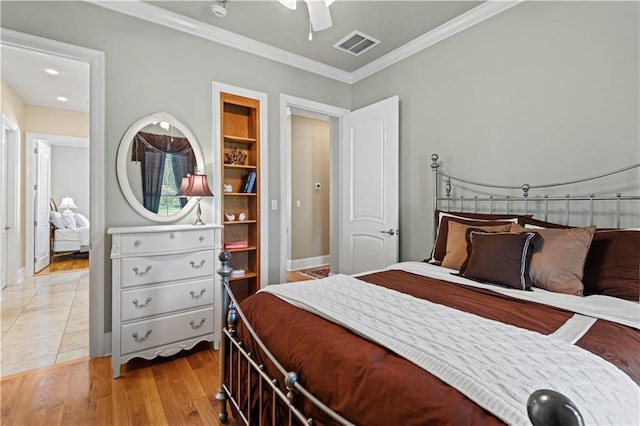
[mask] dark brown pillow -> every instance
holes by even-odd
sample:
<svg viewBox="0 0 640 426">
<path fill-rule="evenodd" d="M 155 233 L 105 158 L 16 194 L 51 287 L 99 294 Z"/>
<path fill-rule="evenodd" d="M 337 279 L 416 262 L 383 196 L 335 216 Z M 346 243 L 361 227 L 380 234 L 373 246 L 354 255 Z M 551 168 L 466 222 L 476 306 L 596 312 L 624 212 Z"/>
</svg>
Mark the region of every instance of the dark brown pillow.
<svg viewBox="0 0 640 426">
<path fill-rule="evenodd" d="M 521 226 L 530 225 L 537 227 L 544 228 L 555 228 L 568 229 L 573 227 L 565 225 L 534 219 L 531 217 L 523 216 L 518 217 L 518 222 Z"/>
<path fill-rule="evenodd" d="M 591 244 L 585 263 L 583 281 L 585 294 L 601 294 L 638 302 L 640 298 L 640 231 L 628 230 L 602 231 L 598 230 L 594 235 Z"/>
<path fill-rule="evenodd" d="M 467 225 L 482 226 L 501 225 L 507 222 L 517 222 L 519 215 L 500 215 L 473 213 L 457 212 L 448 213 L 436 210 L 436 220 L 440 220 L 437 232 L 437 236 L 434 245 L 430 261 L 436 263 L 441 263 L 446 254 L 446 249 L 448 234 L 448 222 L 452 220 Z M 462 215 L 470 215 L 474 217 L 470 219 L 464 219 Z"/>
<path fill-rule="evenodd" d="M 538 238 L 537 233 L 533 232 L 512 233 L 508 232 L 484 233 L 472 229 L 468 232 L 470 253 L 461 273 L 464 277 L 479 281 L 506 286 L 520 290 L 531 290 L 532 283 L 529 273 L 530 264 L 535 242 Z"/>
</svg>

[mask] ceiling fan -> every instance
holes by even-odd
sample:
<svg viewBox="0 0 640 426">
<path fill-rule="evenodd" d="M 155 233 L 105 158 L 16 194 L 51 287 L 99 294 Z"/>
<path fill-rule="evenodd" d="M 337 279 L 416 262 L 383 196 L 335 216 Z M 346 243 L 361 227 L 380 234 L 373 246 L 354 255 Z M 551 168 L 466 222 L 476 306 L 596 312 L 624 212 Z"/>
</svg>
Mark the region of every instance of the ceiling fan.
<svg viewBox="0 0 640 426">
<path fill-rule="evenodd" d="M 304 0 L 307 5 L 310 21 L 310 27 L 309 40 L 312 40 L 312 31 L 320 31 L 332 27 L 332 22 L 329 7 L 333 2 L 335 0 Z M 292 10 L 296 9 L 297 0 L 277 0 L 284 6 Z"/>
</svg>

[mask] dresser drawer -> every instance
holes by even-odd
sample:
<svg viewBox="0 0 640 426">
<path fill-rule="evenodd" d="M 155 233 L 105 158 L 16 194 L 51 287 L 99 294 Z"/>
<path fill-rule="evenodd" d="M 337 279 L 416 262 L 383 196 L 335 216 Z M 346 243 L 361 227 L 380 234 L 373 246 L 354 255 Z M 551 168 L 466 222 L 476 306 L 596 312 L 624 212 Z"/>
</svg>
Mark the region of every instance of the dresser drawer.
<svg viewBox="0 0 640 426">
<path fill-rule="evenodd" d="M 214 298 L 214 288 L 213 277 L 203 279 L 159 286 L 151 286 L 130 290 L 121 291 L 121 320 L 126 321 L 178 311 L 213 304 Z"/>
<path fill-rule="evenodd" d="M 121 353 L 122 355 L 176 342 L 206 334 L 213 333 L 214 329 L 213 313 L 213 307 L 209 307 L 201 309 L 167 316 L 160 318 L 123 325 L 121 325 Z"/>
<path fill-rule="evenodd" d="M 121 261 L 121 287 L 123 288 L 153 283 L 157 283 L 188 279 L 214 275 L 214 250 L 196 251 L 195 252 L 165 255 L 123 258 Z"/>
<path fill-rule="evenodd" d="M 193 230 L 181 230 L 151 233 L 140 233 L 122 234 L 120 244 L 120 250 L 122 255 L 134 255 L 138 253 L 146 254 L 167 251 L 171 251 L 176 252 L 180 251 L 206 249 L 212 249 L 214 246 L 214 233 L 212 229 L 199 229 L 195 226 Z"/>
</svg>

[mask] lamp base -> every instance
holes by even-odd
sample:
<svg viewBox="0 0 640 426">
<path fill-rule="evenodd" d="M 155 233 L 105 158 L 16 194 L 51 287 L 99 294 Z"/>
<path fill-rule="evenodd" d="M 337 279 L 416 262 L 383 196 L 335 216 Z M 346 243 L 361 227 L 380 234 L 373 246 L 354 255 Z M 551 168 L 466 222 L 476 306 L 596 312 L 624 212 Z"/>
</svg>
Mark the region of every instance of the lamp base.
<svg viewBox="0 0 640 426">
<path fill-rule="evenodd" d="M 205 223 L 201 220 L 201 216 L 200 197 L 198 197 L 197 202 L 197 208 L 196 212 L 197 216 L 196 221 L 192 224 L 195 226 L 205 225 Z"/>
</svg>

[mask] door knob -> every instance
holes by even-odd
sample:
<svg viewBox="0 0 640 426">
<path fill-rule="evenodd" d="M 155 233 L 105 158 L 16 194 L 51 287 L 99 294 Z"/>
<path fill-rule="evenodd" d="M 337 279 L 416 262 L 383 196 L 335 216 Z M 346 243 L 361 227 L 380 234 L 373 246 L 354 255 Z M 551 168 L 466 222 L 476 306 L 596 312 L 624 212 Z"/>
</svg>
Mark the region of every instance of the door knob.
<svg viewBox="0 0 640 426">
<path fill-rule="evenodd" d="M 384 230 L 380 231 L 380 232 L 385 234 L 392 235 L 392 236 L 395 235 L 396 231 L 394 229 L 390 229 L 386 231 Z"/>
</svg>

